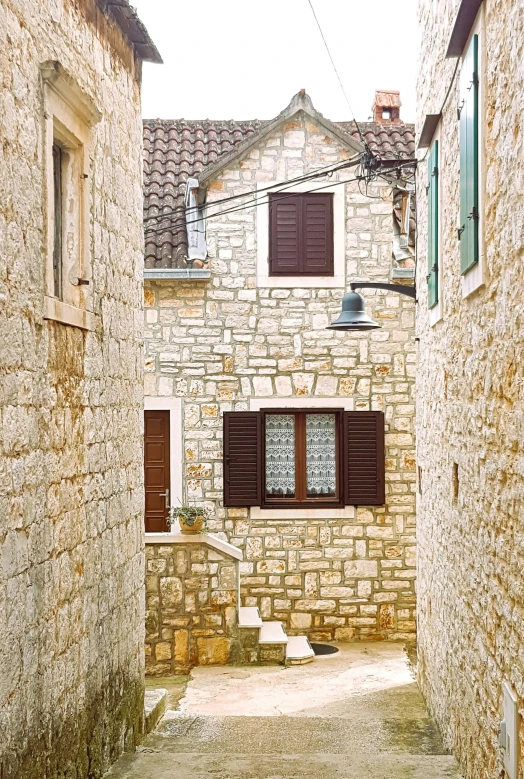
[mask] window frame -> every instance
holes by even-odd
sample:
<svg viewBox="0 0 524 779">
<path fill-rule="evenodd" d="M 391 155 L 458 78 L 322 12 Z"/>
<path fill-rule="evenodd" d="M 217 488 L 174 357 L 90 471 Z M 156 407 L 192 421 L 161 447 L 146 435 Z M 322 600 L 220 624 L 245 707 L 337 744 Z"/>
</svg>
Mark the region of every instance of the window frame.
<svg viewBox="0 0 524 779">
<path fill-rule="evenodd" d="M 344 460 L 343 439 L 344 408 L 319 408 L 315 407 L 301 408 L 261 408 L 262 422 L 261 440 L 262 448 L 261 481 L 261 509 L 285 509 L 344 508 L 343 464 Z M 336 419 L 335 428 L 336 496 L 325 498 L 320 497 L 308 498 L 306 492 L 305 468 L 306 464 L 305 427 L 305 418 L 307 414 L 335 414 Z M 293 415 L 302 419 L 298 426 L 295 420 L 295 476 L 296 494 L 294 498 L 268 498 L 266 492 L 266 415 Z M 298 464 L 303 467 L 299 470 Z"/>
<path fill-rule="evenodd" d="M 330 192 L 285 192 L 268 192 L 268 206 L 269 210 L 268 229 L 268 244 L 269 248 L 268 259 L 269 275 L 272 279 L 276 277 L 284 278 L 293 277 L 312 277 L 316 278 L 323 276 L 330 278 L 335 277 L 334 248 L 334 194 Z M 300 266 L 295 270 L 286 271 L 273 267 L 273 232 L 272 205 L 281 201 L 289 201 L 296 200 L 300 205 L 297 215 L 298 234 L 297 259 Z M 326 250 L 326 262 L 331 265 L 331 271 L 324 274 L 320 273 L 316 270 L 308 270 L 305 263 L 305 235 L 307 227 L 306 210 L 307 198 L 319 198 L 323 201 L 329 203 L 328 239 L 325 246 Z"/>
<path fill-rule="evenodd" d="M 64 207 L 63 186 L 64 150 L 60 144 L 53 142 L 52 152 L 53 156 L 53 207 L 54 211 L 53 218 L 54 227 L 53 238 L 53 274 L 54 296 L 62 300 L 63 274 L 63 211 Z"/>
<path fill-rule="evenodd" d="M 95 330 L 96 320 L 93 311 L 91 247 L 92 239 L 91 191 L 92 181 L 91 171 L 92 129 L 101 119 L 101 113 L 90 98 L 58 61 L 47 61 L 41 65 L 44 113 L 43 142 L 44 206 L 44 224 L 46 232 L 46 248 L 44 278 L 43 318 L 89 330 Z M 61 229 L 62 243 L 61 251 L 60 286 L 56 287 L 55 264 L 55 186 L 53 149 L 57 145 L 61 150 L 62 221 Z"/>
<path fill-rule="evenodd" d="M 322 191 L 333 194 L 333 242 L 334 276 L 299 275 L 291 276 L 269 276 L 269 200 L 266 196 L 268 192 L 280 192 L 284 186 L 286 193 L 298 193 L 311 191 L 311 182 L 301 182 L 291 186 L 284 180 L 282 181 L 257 182 L 257 190 L 263 190 L 262 205 L 256 209 L 256 283 L 258 288 L 267 288 L 336 289 L 346 289 L 347 264 L 346 259 L 346 183 L 335 181 L 331 184 L 323 186 Z M 323 182 L 322 178 L 318 181 Z"/>
</svg>

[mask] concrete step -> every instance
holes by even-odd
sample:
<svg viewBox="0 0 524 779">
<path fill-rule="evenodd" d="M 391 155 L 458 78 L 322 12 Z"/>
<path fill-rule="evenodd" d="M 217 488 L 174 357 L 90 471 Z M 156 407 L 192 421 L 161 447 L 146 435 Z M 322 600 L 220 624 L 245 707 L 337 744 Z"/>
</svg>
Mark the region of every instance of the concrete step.
<svg viewBox="0 0 524 779">
<path fill-rule="evenodd" d="M 288 639 L 281 622 L 263 622 L 260 630 L 259 641 L 259 645 L 268 644 L 288 644 Z"/>
<path fill-rule="evenodd" d="M 261 628 L 263 624 L 258 607 L 239 607 L 238 624 L 239 628 Z"/>
<path fill-rule="evenodd" d="M 314 661 L 315 656 L 314 652 L 306 636 L 289 636 L 286 648 L 286 665 L 299 665 Z"/>
<path fill-rule="evenodd" d="M 168 691 L 162 687 L 157 689 L 145 691 L 144 702 L 145 735 L 149 734 L 155 727 L 166 711 Z"/>
</svg>

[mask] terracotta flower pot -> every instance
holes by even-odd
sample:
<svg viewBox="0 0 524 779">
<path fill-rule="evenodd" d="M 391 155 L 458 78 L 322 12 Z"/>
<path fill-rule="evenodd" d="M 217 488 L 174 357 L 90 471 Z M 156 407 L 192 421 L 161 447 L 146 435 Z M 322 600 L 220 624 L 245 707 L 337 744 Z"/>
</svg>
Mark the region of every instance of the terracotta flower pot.
<svg viewBox="0 0 524 779">
<path fill-rule="evenodd" d="M 180 528 L 182 533 L 200 533 L 204 525 L 204 517 L 201 515 L 189 520 L 190 524 L 189 525 L 184 516 L 179 515 L 178 517 Z"/>
</svg>

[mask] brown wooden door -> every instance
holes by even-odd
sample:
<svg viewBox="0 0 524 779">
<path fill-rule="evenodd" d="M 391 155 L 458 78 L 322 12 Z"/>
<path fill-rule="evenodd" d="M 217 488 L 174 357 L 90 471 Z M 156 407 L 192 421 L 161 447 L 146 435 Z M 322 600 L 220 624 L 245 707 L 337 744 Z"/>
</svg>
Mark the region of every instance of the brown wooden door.
<svg viewBox="0 0 524 779">
<path fill-rule="evenodd" d="M 144 451 L 145 483 L 145 532 L 164 532 L 168 530 L 166 519 L 168 514 L 170 483 L 170 454 L 169 443 L 170 411 L 145 411 L 144 427 L 145 431 Z"/>
</svg>

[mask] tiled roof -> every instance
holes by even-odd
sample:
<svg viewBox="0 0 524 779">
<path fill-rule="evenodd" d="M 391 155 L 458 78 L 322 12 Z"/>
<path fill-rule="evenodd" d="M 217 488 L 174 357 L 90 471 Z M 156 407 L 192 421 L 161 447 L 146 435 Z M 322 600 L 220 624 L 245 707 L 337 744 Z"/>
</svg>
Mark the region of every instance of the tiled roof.
<svg viewBox="0 0 524 779">
<path fill-rule="evenodd" d="M 219 121 L 153 120 L 144 122 L 144 173 L 145 267 L 175 267 L 179 258 L 187 254 L 187 239 L 184 221 L 184 202 L 187 177 L 196 176 L 248 137 L 254 134 L 266 123 L 258 120 L 242 121 Z M 154 217 L 166 214 L 165 222 Z"/>
<path fill-rule="evenodd" d="M 256 120 L 242 121 L 226 121 L 146 120 L 144 124 L 145 264 L 147 268 L 177 267 L 184 266 L 180 259 L 187 254 L 187 239 L 184 216 L 185 185 L 188 177 L 196 177 L 220 158 L 265 126 L 269 122 Z M 385 157 L 411 157 L 415 155 L 414 125 L 396 125 L 388 126 L 367 122 L 360 125 L 365 138 L 372 151 Z M 358 140 L 359 134 L 354 122 L 334 123 L 342 130 Z"/>
<path fill-rule="evenodd" d="M 359 126 L 364 137 L 372 152 L 386 158 L 392 158 L 397 156 L 406 157 L 415 157 L 415 130 L 413 124 L 381 124 L 373 122 L 359 122 Z M 359 133 L 354 122 L 337 122 L 336 124 L 355 138 L 360 139 Z"/>
</svg>

